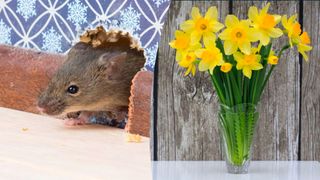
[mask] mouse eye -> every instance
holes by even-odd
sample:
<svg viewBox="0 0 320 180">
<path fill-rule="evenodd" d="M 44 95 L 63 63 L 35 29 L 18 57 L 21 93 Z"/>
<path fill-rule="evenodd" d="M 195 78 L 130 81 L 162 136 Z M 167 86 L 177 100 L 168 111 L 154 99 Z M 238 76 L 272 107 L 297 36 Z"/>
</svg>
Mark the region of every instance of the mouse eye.
<svg viewBox="0 0 320 180">
<path fill-rule="evenodd" d="M 67 92 L 71 94 L 76 94 L 78 92 L 79 88 L 79 87 L 75 85 L 72 85 L 68 87 Z"/>
</svg>

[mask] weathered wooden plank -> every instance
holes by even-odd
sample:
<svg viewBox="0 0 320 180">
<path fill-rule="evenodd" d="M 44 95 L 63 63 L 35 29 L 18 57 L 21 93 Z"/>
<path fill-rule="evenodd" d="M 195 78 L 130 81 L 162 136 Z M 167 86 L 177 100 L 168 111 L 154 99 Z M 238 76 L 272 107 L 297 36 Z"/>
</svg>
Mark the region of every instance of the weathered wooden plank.
<svg viewBox="0 0 320 180">
<path fill-rule="evenodd" d="M 194 2 L 188 1 L 173 1 L 170 8 L 166 22 L 163 29 L 163 33 L 159 50 L 158 80 L 157 83 L 158 88 L 157 105 L 157 143 L 158 160 L 210 160 L 221 159 L 218 130 L 216 124 L 217 118 L 216 111 L 218 107 L 217 103 L 217 99 L 208 76 L 203 73 L 199 73 L 194 77 L 183 77 L 184 70 L 178 67 L 175 61 L 175 51 L 169 48 L 168 44 L 174 37 L 174 29 L 177 29 L 179 24 L 187 18 L 193 6 L 199 7 L 203 13 L 208 7 L 214 5 L 218 7 L 221 17 L 225 17 L 228 12 L 228 1 L 213 1 L 215 2 L 201 1 Z"/>
<path fill-rule="evenodd" d="M 316 160 L 320 161 L 320 94 L 320 80 L 319 76 L 320 68 L 320 26 L 319 24 L 320 20 L 320 1 L 305 1 L 303 5 L 303 10 L 304 14 L 303 19 L 303 29 L 309 33 L 311 37 L 311 42 L 313 46 L 313 50 L 309 54 L 309 62 L 307 63 L 303 62 L 302 67 L 302 83 L 301 94 L 302 92 L 301 101 L 301 160 Z"/>
<path fill-rule="evenodd" d="M 260 103 L 260 117 L 256 135 L 253 147 L 254 148 L 253 159 L 260 160 L 293 160 L 298 159 L 299 115 L 299 103 L 300 83 L 299 79 L 300 75 L 300 70 L 298 54 L 292 50 L 290 50 L 283 54 L 278 65 L 277 66 L 270 79 Z M 272 2 L 269 11 L 270 13 L 279 14 L 287 14 L 292 15 L 299 12 L 299 1 L 278 1 L 276 2 Z M 254 5 L 260 8 L 266 4 L 266 1 L 263 2 L 259 1 L 235 1 L 233 4 L 233 13 L 242 18 L 247 18 L 247 13 L 250 6 Z M 279 49 L 285 45 L 282 40 L 286 37 L 282 37 L 280 41 L 274 41 L 274 45 Z"/>
<path fill-rule="evenodd" d="M 203 74 L 197 74 L 195 78 L 191 77 L 182 78 L 182 69 L 177 66 L 174 59 L 174 50 L 170 49 L 167 44 L 173 37 L 173 29 L 177 29 L 177 25 L 187 18 L 192 6 L 196 5 L 204 12 L 212 2 L 199 2 L 173 1 L 168 14 L 168 18 L 164 28 L 161 44 L 159 51 L 159 67 L 157 86 L 158 86 L 157 105 L 157 138 L 158 142 L 157 153 L 159 160 L 210 160 L 221 159 L 221 153 L 218 135 L 216 109 L 217 111 L 217 99 L 212 88 L 211 83 L 207 76 Z M 254 150 L 253 159 L 276 160 L 293 160 L 298 159 L 299 149 L 299 124 L 300 102 L 300 67 L 298 53 L 292 50 L 284 53 L 270 80 L 262 98 L 260 106 L 261 117 L 257 130 L 257 134 L 254 145 Z M 293 15 L 292 14 L 299 13 L 299 1 L 280 1 L 272 3 L 269 11 L 272 13 Z M 247 18 L 248 8 L 252 5 L 256 5 L 260 7 L 266 3 L 265 1 L 233 1 L 233 13 L 242 18 Z M 228 12 L 228 2 L 221 1 L 212 3 L 219 7 L 221 17 L 225 17 Z M 279 41 L 275 41 L 275 46 L 282 48 L 285 36 Z"/>
</svg>

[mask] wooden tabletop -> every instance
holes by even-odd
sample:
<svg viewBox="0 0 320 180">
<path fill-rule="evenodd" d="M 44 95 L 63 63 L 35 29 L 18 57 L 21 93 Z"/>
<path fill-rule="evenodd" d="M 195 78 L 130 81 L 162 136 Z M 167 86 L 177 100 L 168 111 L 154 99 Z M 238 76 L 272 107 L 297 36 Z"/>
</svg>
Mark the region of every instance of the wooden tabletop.
<svg viewBox="0 0 320 180">
<path fill-rule="evenodd" d="M 151 179 L 151 166 L 149 146 L 149 139 L 143 137 L 141 143 L 130 143 L 126 142 L 126 133 L 120 129 L 103 126 L 92 125 L 88 126 L 81 126 L 70 128 L 65 127 L 62 121 L 52 118 L 14 110 L 4 108 L 0 108 L 0 133 L 0 177 L 3 179 L 84 179 L 109 179 L 120 180 L 124 179 L 129 180 L 135 179 L 144 180 Z"/>
</svg>

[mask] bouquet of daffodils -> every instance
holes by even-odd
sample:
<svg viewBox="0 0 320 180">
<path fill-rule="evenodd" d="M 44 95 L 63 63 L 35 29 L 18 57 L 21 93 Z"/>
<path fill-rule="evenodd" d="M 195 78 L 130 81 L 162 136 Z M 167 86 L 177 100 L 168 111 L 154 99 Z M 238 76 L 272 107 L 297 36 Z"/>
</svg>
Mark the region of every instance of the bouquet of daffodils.
<svg viewBox="0 0 320 180">
<path fill-rule="evenodd" d="M 175 35 L 175 39 L 168 44 L 177 50 L 176 55 L 176 60 L 180 66 L 187 69 L 185 75 L 191 74 L 195 75 L 196 71 L 208 71 L 211 76 L 212 81 L 221 103 L 230 106 L 243 103 L 249 103 L 256 104 L 259 100 L 265 86 L 275 66 L 277 65 L 283 51 L 296 46 L 298 50 L 302 55 L 305 60 L 309 60 L 306 52 L 311 50 L 310 39 L 307 32 L 302 32 L 300 24 L 297 21 L 297 15 L 294 15 L 289 18 L 285 15 L 284 16 L 269 14 L 268 10 L 270 2 L 264 8 L 259 11 L 256 7 L 250 7 L 248 14 L 249 19 L 239 20 L 235 15 L 227 15 L 224 25 L 218 21 L 218 13 L 216 7 L 210 7 L 203 18 L 197 7 L 192 8 L 191 19 L 184 22 L 180 25 L 181 30 L 176 30 Z M 274 50 L 272 45 L 274 40 L 280 38 L 284 33 L 288 36 L 288 42 L 279 50 Z M 277 27 L 281 21 L 282 29 Z"/>
<path fill-rule="evenodd" d="M 178 65 L 186 69 L 185 75 L 191 74 L 195 75 L 197 71 L 207 71 L 210 75 L 214 87 L 218 96 L 220 104 L 219 119 L 220 131 L 224 145 L 228 171 L 232 173 L 246 173 L 250 158 L 253 135 L 256 124 L 258 118 L 257 105 L 270 76 L 282 54 L 286 49 L 296 47 L 305 60 L 308 61 L 308 57 L 306 53 L 312 49 L 310 45 L 310 39 L 307 32 L 302 31 L 296 15 L 290 17 L 277 15 L 268 13 L 269 3 L 259 11 L 257 7 L 251 6 L 248 12 L 248 19 L 240 20 L 235 15 L 226 15 L 225 24 L 218 22 L 218 13 L 216 7 L 210 7 L 203 18 L 197 7 L 192 8 L 191 19 L 184 22 L 180 25 L 181 30 L 175 31 L 175 39 L 168 44 L 176 50 L 176 58 Z M 287 36 L 287 42 L 279 49 L 274 48 L 275 40 L 280 38 L 283 34 Z"/>
</svg>

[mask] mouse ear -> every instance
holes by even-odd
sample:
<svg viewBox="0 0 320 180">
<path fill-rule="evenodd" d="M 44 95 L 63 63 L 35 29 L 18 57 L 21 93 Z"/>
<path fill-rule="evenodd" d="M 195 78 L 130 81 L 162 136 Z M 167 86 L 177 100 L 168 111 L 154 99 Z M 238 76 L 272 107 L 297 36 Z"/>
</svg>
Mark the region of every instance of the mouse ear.
<svg viewBox="0 0 320 180">
<path fill-rule="evenodd" d="M 123 53 L 107 53 L 103 54 L 100 56 L 98 61 L 99 65 L 105 66 L 106 68 L 106 74 L 108 79 L 116 79 L 117 73 L 124 64 L 127 57 L 127 53 L 125 52 L 121 52 Z"/>
</svg>

